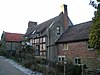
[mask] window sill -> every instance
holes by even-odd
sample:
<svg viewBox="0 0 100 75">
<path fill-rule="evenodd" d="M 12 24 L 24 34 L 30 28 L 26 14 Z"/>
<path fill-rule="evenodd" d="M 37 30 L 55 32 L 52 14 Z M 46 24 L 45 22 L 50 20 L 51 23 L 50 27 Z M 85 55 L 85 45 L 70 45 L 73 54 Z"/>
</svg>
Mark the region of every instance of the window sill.
<svg viewBox="0 0 100 75">
<path fill-rule="evenodd" d="M 62 49 L 65 50 L 69 50 L 67 49 Z"/>
<path fill-rule="evenodd" d="M 88 48 L 89 51 L 94 51 L 94 48 Z"/>
</svg>

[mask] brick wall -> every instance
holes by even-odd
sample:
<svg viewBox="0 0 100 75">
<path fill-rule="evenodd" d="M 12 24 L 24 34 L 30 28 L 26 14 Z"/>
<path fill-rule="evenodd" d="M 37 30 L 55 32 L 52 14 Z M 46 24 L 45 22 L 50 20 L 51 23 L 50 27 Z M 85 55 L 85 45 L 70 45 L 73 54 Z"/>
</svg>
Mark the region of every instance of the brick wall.
<svg viewBox="0 0 100 75">
<path fill-rule="evenodd" d="M 81 60 L 81 64 L 85 64 L 90 68 L 95 69 L 98 65 L 99 63 L 100 65 L 100 62 L 97 61 L 96 56 L 96 51 L 94 50 L 89 50 L 87 46 L 87 41 L 83 41 L 79 42 L 76 42 L 68 43 L 68 50 L 63 50 L 63 44 L 58 44 L 58 54 L 57 52 L 58 56 L 62 56 L 65 55 L 68 61 L 74 62 L 75 57 L 79 57 Z"/>
</svg>

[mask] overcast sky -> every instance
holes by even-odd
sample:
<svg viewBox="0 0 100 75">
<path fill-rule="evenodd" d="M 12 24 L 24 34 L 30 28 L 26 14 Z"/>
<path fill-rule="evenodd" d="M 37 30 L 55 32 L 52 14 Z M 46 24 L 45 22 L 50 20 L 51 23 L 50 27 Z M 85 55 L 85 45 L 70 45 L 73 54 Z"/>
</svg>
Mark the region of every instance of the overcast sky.
<svg viewBox="0 0 100 75">
<path fill-rule="evenodd" d="M 94 13 L 95 9 L 90 5 L 89 4 L 90 0 L 0 0 L 0 35 L 1 35 L 3 31 L 15 33 L 25 33 L 27 28 L 28 24 L 29 21 L 33 21 L 38 22 L 38 24 L 43 22 L 47 20 L 56 16 L 58 16 L 61 11 L 61 6 L 62 4 L 66 4 L 68 7 L 68 14 L 70 18 L 73 23 L 73 24 L 77 24 L 88 21 L 92 20 L 92 18 L 94 15 Z"/>
</svg>

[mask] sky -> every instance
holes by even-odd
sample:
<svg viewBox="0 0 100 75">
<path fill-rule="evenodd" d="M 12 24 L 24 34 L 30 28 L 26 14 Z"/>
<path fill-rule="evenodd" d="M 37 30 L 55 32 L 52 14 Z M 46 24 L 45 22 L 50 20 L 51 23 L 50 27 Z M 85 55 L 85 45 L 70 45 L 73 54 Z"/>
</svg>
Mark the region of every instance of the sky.
<svg viewBox="0 0 100 75">
<path fill-rule="evenodd" d="M 74 25 L 77 24 L 88 21 L 92 20 L 92 17 L 93 19 L 95 9 L 90 5 L 89 4 L 90 0 L 0 0 L 0 36 L 4 30 L 6 32 L 16 33 L 20 33 L 24 34 L 26 31 L 28 26 L 28 22 L 31 21 L 37 22 L 39 24 L 54 17 L 59 15 L 61 11 L 61 6 L 62 4 L 66 4 L 67 5 L 68 15 Z"/>
</svg>

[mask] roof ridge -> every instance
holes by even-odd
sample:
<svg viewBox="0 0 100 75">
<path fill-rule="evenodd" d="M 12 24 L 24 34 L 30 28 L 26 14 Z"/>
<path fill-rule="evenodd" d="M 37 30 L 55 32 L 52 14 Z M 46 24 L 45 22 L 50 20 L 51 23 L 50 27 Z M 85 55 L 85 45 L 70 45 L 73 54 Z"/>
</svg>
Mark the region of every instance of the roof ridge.
<svg viewBox="0 0 100 75">
<path fill-rule="evenodd" d="M 20 33 L 16 33 L 8 32 L 4 32 L 8 34 L 14 34 L 23 35 L 25 34 Z"/>
<path fill-rule="evenodd" d="M 92 22 L 92 20 L 90 21 L 88 21 L 77 24 L 73 25 L 74 26 L 86 23 Z"/>
</svg>

